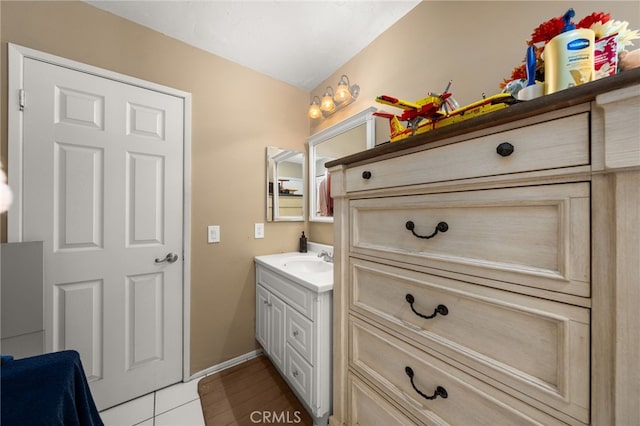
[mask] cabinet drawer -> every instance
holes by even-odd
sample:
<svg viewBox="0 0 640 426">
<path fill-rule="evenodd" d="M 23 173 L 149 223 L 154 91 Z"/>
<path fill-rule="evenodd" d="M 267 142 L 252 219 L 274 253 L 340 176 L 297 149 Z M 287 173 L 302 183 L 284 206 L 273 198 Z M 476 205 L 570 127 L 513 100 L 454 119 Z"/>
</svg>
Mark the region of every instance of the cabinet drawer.
<svg viewBox="0 0 640 426">
<path fill-rule="evenodd" d="M 470 376 L 446 363 L 352 317 L 350 323 L 350 335 L 351 339 L 350 364 L 355 370 L 377 386 L 386 394 L 423 422 L 429 424 L 476 425 L 555 425 L 564 424 L 557 419 L 518 400 Z M 416 389 L 428 396 L 434 396 L 439 387 L 446 392 L 447 397 L 438 396 L 434 399 L 427 399 L 419 394 Z M 407 367 L 411 369 L 413 376 L 413 382 L 407 373 Z"/>
<path fill-rule="evenodd" d="M 310 364 L 314 365 L 313 352 L 313 323 L 293 309 L 287 309 L 286 328 L 286 341 L 302 355 Z"/>
<path fill-rule="evenodd" d="M 412 426 L 416 423 L 409 419 L 393 406 L 355 376 L 350 373 L 348 377 L 349 419 L 349 425 L 370 426 L 389 426 L 393 425 L 402 426 Z"/>
<path fill-rule="evenodd" d="M 590 343 L 590 313 L 588 309 L 407 270 L 360 260 L 352 259 L 351 266 L 352 287 L 350 305 L 351 309 L 380 323 L 384 328 L 412 339 L 420 345 L 437 351 L 469 367 L 474 371 L 503 384 L 505 391 L 517 397 L 525 395 L 586 423 L 589 419 Z"/>
<path fill-rule="evenodd" d="M 315 406 L 312 402 L 312 392 L 313 370 L 312 366 L 308 363 L 288 344 L 286 348 L 285 363 L 286 363 L 285 374 L 289 382 L 303 400 L 311 407 Z"/>
<path fill-rule="evenodd" d="M 346 171 L 346 190 L 349 192 L 469 178 L 557 168 L 589 164 L 589 125 L 587 112 L 538 124 L 485 136 L 458 143 L 429 149 L 406 156 L 401 156 L 351 168 Z M 499 155 L 497 147 L 505 142 L 513 145 L 513 152 L 507 156 Z M 363 176 L 364 171 L 369 172 L 367 180 Z"/>
<path fill-rule="evenodd" d="M 590 208 L 588 183 L 575 183 L 478 191 L 368 199 L 357 199 L 350 202 L 351 233 L 350 238 L 351 252 L 374 256 L 501 281 L 585 297 L 590 296 Z M 447 225 L 436 233 L 441 222 Z M 412 232 L 423 237 L 434 236 L 428 239 L 414 236 Z"/>
<path fill-rule="evenodd" d="M 299 311 L 312 320 L 314 319 L 313 300 L 313 294 L 301 286 L 280 276 L 267 268 L 256 265 L 256 278 L 257 282 L 282 299 L 286 303 Z"/>
</svg>

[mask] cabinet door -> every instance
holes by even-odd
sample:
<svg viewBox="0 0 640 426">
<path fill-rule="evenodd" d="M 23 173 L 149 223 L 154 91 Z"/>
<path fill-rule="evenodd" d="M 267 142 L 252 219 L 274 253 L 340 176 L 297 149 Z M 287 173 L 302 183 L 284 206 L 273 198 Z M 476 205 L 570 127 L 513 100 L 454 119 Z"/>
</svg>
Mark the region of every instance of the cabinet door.
<svg viewBox="0 0 640 426">
<path fill-rule="evenodd" d="M 284 360 L 285 338 L 285 303 L 271 293 L 269 299 L 270 330 L 269 341 L 269 355 L 276 366 L 282 371 L 284 371 Z"/>
<path fill-rule="evenodd" d="M 269 345 L 269 310 L 269 294 L 267 290 L 258 285 L 256 289 L 256 339 L 268 354 L 270 350 Z"/>
</svg>

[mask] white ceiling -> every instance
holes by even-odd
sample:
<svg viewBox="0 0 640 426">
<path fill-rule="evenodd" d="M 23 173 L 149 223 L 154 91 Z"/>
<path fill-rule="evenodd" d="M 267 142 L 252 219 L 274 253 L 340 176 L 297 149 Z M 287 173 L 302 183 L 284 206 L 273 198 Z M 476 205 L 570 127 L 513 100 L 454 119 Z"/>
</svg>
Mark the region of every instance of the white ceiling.
<svg viewBox="0 0 640 426">
<path fill-rule="evenodd" d="M 379 35 L 418 4 L 421 0 L 345 0 L 341 1 L 311 0 L 288 1 L 276 0 L 251 1 L 193 0 L 170 1 L 162 0 L 125 1 L 119 0 L 85 0 L 87 3 L 229 60 L 307 91 L 311 91 L 369 44 Z"/>
</svg>

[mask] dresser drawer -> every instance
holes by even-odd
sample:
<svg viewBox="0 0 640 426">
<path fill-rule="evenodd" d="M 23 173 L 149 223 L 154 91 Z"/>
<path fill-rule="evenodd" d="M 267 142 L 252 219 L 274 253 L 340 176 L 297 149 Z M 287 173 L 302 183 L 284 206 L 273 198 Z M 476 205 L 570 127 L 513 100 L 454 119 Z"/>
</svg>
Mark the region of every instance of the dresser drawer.
<svg viewBox="0 0 640 426">
<path fill-rule="evenodd" d="M 287 309 L 285 330 L 287 343 L 297 350 L 312 366 L 314 362 L 313 357 L 314 350 L 313 349 L 313 323 L 293 309 Z"/>
<path fill-rule="evenodd" d="M 590 208 L 588 183 L 575 183 L 474 191 L 369 199 L 358 199 L 350 201 L 350 248 L 352 252 L 466 274 L 521 285 L 585 297 L 590 296 Z"/>
<path fill-rule="evenodd" d="M 346 191 L 350 192 L 452 180 L 583 165 L 589 164 L 589 129 L 588 112 L 481 137 L 462 142 L 429 149 L 406 156 L 397 157 L 350 168 L 346 172 Z M 504 156 L 498 153 L 498 146 L 504 143 L 512 144 L 513 151 L 510 155 Z"/>
<path fill-rule="evenodd" d="M 590 313 L 588 309 L 449 279 L 352 258 L 350 307 L 354 311 L 375 321 L 396 335 L 401 334 L 426 348 L 430 348 L 471 368 L 481 378 L 486 377 L 501 383 L 505 391 L 517 397 L 525 395 L 581 421 L 588 422 L 589 417 L 590 347 Z"/>
<path fill-rule="evenodd" d="M 349 419 L 349 424 L 355 426 L 414 426 L 416 423 L 408 418 L 355 376 L 350 373 L 348 377 Z"/>
<path fill-rule="evenodd" d="M 350 357 L 351 367 L 421 421 L 428 424 L 475 425 L 556 425 L 565 424 L 557 419 L 518 400 L 478 380 L 432 356 L 352 317 L 349 327 L 351 340 Z M 425 399 L 418 391 L 429 397 L 439 394 L 433 399 Z"/>
</svg>

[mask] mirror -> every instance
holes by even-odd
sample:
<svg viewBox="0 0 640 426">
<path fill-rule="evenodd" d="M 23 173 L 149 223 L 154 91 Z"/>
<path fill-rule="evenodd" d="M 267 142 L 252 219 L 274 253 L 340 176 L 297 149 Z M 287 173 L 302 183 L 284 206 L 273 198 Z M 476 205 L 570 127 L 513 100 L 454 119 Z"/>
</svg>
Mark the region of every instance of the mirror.
<svg viewBox="0 0 640 426">
<path fill-rule="evenodd" d="M 305 157 L 304 153 L 296 151 L 274 147 L 267 147 L 266 154 L 267 186 L 266 190 L 267 198 L 266 220 L 269 222 L 274 221 L 304 221 L 305 211 Z"/>
<path fill-rule="evenodd" d="M 330 196 L 330 176 L 325 166 L 327 162 L 371 148 L 375 145 L 375 125 L 373 113 L 377 108 L 371 107 L 355 115 L 308 138 L 309 152 L 309 203 L 310 207 L 309 220 L 316 222 L 333 222 L 332 200 Z"/>
</svg>

